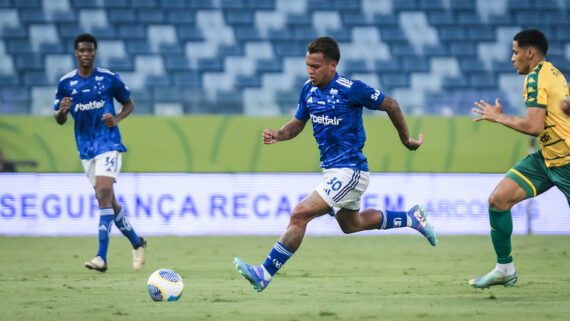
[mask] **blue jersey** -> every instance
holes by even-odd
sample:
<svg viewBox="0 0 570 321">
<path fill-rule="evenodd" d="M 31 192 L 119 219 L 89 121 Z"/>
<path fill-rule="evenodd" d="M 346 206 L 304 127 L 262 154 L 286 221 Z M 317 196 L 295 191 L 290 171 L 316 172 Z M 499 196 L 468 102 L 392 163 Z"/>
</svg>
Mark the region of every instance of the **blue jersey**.
<svg viewBox="0 0 570 321">
<path fill-rule="evenodd" d="M 72 104 L 69 111 L 74 119 L 75 136 L 78 150 L 81 159 L 89 159 L 105 152 L 116 150 L 124 153 L 127 149 L 123 144 L 118 126 L 108 129 L 101 117 L 106 113 L 116 114 L 113 101 L 114 97 L 122 104 L 130 97 L 130 91 L 118 75 L 106 69 L 97 67 L 89 77 L 84 78 L 79 75 L 77 69 L 63 76 L 59 81 L 54 104 L 54 110 L 58 110 L 61 99 L 65 97 L 72 97 Z"/>
<path fill-rule="evenodd" d="M 384 100 L 385 94 L 357 80 L 350 80 L 341 76 L 337 73 L 332 81 L 323 89 L 312 85 L 310 81 L 306 82 L 301 91 L 299 102 L 295 116 L 297 119 L 305 121 L 311 119 L 314 135 L 320 150 L 321 168 L 349 168 L 368 171 L 367 161 L 362 151 L 366 138 L 362 117 L 362 106 L 377 111 Z"/>
</svg>

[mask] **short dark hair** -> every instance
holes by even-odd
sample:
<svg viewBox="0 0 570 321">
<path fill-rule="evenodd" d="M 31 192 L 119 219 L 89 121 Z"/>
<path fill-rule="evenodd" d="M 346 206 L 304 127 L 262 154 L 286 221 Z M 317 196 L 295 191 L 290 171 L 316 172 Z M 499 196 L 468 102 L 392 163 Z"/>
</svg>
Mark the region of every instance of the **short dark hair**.
<svg viewBox="0 0 570 321">
<path fill-rule="evenodd" d="M 319 37 L 311 42 L 307 47 L 309 54 L 318 53 L 322 53 L 325 58 L 333 60 L 338 62 L 340 58 L 340 52 L 339 47 L 336 41 L 329 37 Z"/>
<path fill-rule="evenodd" d="M 89 42 L 94 44 L 95 49 L 97 49 L 97 42 L 96 38 L 92 35 L 87 33 L 84 33 L 77 36 L 74 41 L 74 49 L 77 49 L 80 42 Z"/>
<path fill-rule="evenodd" d="M 530 47 L 530 46 L 534 47 L 540 51 L 544 55 L 546 55 L 548 48 L 548 41 L 545 35 L 540 31 L 536 29 L 528 29 L 520 32 L 515 35 L 513 39 L 515 41 L 517 41 L 519 47 L 524 48 Z"/>
</svg>

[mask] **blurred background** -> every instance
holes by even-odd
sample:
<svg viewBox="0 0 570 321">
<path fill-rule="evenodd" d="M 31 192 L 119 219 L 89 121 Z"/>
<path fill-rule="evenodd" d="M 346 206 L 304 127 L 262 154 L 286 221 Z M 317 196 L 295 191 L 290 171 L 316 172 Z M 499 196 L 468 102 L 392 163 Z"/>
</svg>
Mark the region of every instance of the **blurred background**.
<svg viewBox="0 0 570 321">
<path fill-rule="evenodd" d="M 132 92 L 136 111 L 119 125 L 128 151 L 124 154 L 118 196 L 134 217 L 135 224 L 146 234 L 259 233 L 250 227 L 268 223 L 276 235 L 285 227 L 291 207 L 320 181 L 319 155 L 310 126 L 293 141 L 264 147 L 260 140 L 264 128 L 279 128 L 293 116 L 302 85 L 306 80 L 305 54 L 308 43 L 318 36 L 331 36 L 339 42 L 342 56 L 337 71 L 348 77 L 361 80 L 397 99 L 405 112 L 412 135 L 425 134 L 425 143 L 417 152 L 409 152 L 401 145 L 392 124 L 383 112 L 364 111 L 368 141 L 364 149 L 372 172 L 378 173 L 363 200 L 364 206 L 402 210 L 418 203 L 426 204 L 440 233 L 488 233 L 487 196 L 508 169 L 535 147 L 534 138 L 492 123 L 474 123 L 471 110 L 475 100 L 500 98 L 506 114 L 524 115 L 523 76 L 517 74 L 510 61 L 513 35 L 524 29 L 539 28 L 549 39 L 547 58 L 570 80 L 570 0 L 101 0 L 0 0 L 0 170 L 25 173 L 0 175 L 0 217 L 3 221 L 1 234 L 58 234 L 61 220 L 83 225 L 68 232 L 78 235 L 91 234 L 97 206 L 77 155 L 72 120 L 59 127 L 53 119 L 53 99 L 59 78 L 77 67 L 72 42 L 79 33 L 89 32 L 98 39 L 97 65 L 119 73 Z M 570 220 L 564 196 L 555 188 L 542 196 L 515 206 L 516 232 L 567 233 Z M 316 233 L 340 233 L 333 218 L 315 226 Z"/>
</svg>

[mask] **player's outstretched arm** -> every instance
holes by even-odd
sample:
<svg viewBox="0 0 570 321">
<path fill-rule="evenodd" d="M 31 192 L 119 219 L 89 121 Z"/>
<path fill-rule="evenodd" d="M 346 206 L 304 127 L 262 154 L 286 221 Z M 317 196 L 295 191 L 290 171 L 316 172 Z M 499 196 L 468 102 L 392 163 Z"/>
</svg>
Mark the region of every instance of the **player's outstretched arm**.
<svg viewBox="0 0 570 321">
<path fill-rule="evenodd" d="M 129 98 L 124 102 L 123 102 L 121 111 L 116 115 L 114 117 L 112 114 L 108 113 L 104 114 L 102 118 L 108 128 L 111 128 L 116 126 L 119 122 L 120 121 L 128 116 L 134 109 L 134 103 L 132 99 L 133 98 Z"/>
<path fill-rule="evenodd" d="M 422 145 L 423 141 L 423 135 L 420 133 L 417 140 L 410 137 L 408 127 L 405 118 L 397 101 L 392 98 L 386 95 L 380 107 L 380 110 L 386 111 L 395 128 L 397 129 L 400 139 L 403 145 L 410 150 L 416 150 Z"/>
<path fill-rule="evenodd" d="M 522 133 L 534 136 L 539 136 L 543 131 L 546 114 L 546 109 L 538 107 L 527 107 L 527 117 L 517 117 L 506 115 L 502 112 L 502 107 L 498 98 L 496 98 L 495 105 L 491 105 L 487 102 L 483 100 L 473 103 L 478 107 L 471 109 L 482 116 L 474 119 L 475 122 L 483 120 L 500 123 L 507 127 L 511 128 Z"/>
<path fill-rule="evenodd" d="M 294 117 L 290 121 L 283 126 L 280 130 L 265 129 L 262 135 L 264 145 L 265 144 L 271 144 L 275 143 L 279 141 L 288 140 L 293 138 L 297 136 L 304 128 L 306 124 L 306 121 L 300 120 Z"/>
<path fill-rule="evenodd" d="M 67 114 L 71 106 L 72 102 L 72 98 L 70 97 L 64 97 L 60 102 L 58 110 L 54 111 L 54 117 L 58 124 L 63 125 L 67 120 Z"/>
</svg>

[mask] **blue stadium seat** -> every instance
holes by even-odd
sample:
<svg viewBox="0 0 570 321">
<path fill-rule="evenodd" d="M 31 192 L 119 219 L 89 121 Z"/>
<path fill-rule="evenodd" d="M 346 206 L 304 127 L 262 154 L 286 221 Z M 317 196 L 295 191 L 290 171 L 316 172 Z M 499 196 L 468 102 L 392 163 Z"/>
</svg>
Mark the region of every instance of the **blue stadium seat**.
<svg viewBox="0 0 570 321">
<path fill-rule="evenodd" d="M 469 11 L 467 12 L 459 12 L 456 19 L 458 23 L 464 26 L 481 26 L 482 22 L 481 18 L 477 12 Z"/>
<path fill-rule="evenodd" d="M 542 24 L 550 26 L 555 27 L 555 26 L 566 25 L 567 29 L 569 26 L 569 15 L 567 11 L 563 10 L 558 10 L 554 11 L 546 11 L 542 12 L 541 17 Z"/>
<path fill-rule="evenodd" d="M 41 43 L 39 49 L 39 53 L 43 55 L 44 54 L 57 54 L 72 53 L 65 46 L 59 43 Z"/>
<path fill-rule="evenodd" d="M 312 11 L 315 10 L 330 10 L 331 8 L 331 1 L 323 0 L 308 0 L 307 3 L 307 9 Z"/>
<path fill-rule="evenodd" d="M 514 66 L 510 60 L 506 60 L 504 61 L 493 61 L 492 68 L 493 71 L 499 73 L 507 73 L 511 74 L 511 73 L 515 72 Z"/>
<path fill-rule="evenodd" d="M 467 35 L 468 39 L 478 42 L 484 41 L 485 42 L 491 42 L 495 40 L 496 38 L 496 34 L 494 28 L 484 25 L 480 25 L 476 26 L 473 26 L 467 27 Z"/>
<path fill-rule="evenodd" d="M 383 86 L 383 87 L 392 89 L 394 88 L 398 88 L 409 87 L 410 80 L 409 79 L 409 75 L 406 73 L 399 71 L 401 72 L 388 73 L 388 72 L 380 74 L 381 82 Z"/>
<path fill-rule="evenodd" d="M 219 57 L 214 57 L 212 58 L 202 58 L 198 59 L 198 69 L 205 72 L 222 72 L 224 69 L 224 60 Z"/>
<path fill-rule="evenodd" d="M 291 115 L 293 110 L 295 109 L 298 103 L 299 99 L 299 91 L 286 91 L 280 90 L 282 91 L 277 91 L 275 95 L 275 99 L 277 104 L 280 108 L 282 114 L 287 115 Z"/>
<path fill-rule="evenodd" d="M 394 11 L 398 12 L 401 11 L 413 11 L 418 9 L 419 5 L 418 1 L 414 0 L 399 0 L 393 2 L 393 7 Z"/>
<path fill-rule="evenodd" d="M 112 26 L 108 26 L 104 27 L 94 27 L 91 33 L 95 37 L 100 40 L 114 40 L 118 38 L 118 34 L 116 29 Z"/>
<path fill-rule="evenodd" d="M 24 39 L 24 40 L 28 38 L 28 32 L 27 28 L 17 27 L 5 26 L 1 31 L 2 38 L 7 39 L 12 39 L 16 38 L 17 39 Z"/>
<path fill-rule="evenodd" d="M 397 57 L 406 56 L 412 56 L 416 55 L 416 53 L 414 47 L 408 43 L 398 43 L 390 45 L 392 55 Z"/>
<path fill-rule="evenodd" d="M 274 10 L 276 9 L 275 0 L 247 0 L 246 2 L 246 6 L 251 9 L 262 10 Z"/>
<path fill-rule="evenodd" d="M 567 24 L 568 25 L 560 26 L 555 26 L 554 29 L 553 37 L 552 38 L 556 40 L 566 42 L 570 42 L 570 34 L 569 30 L 570 26 Z"/>
<path fill-rule="evenodd" d="M 217 109 L 220 113 L 227 114 L 243 114 L 243 104 L 242 91 L 221 91 L 216 94 L 217 100 Z"/>
<path fill-rule="evenodd" d="M 565 8 L 561 6 L 560 7 L 560 2 L 556 0 L 539 0 L 541 1 L 536 1 L 534 4 L 536 8 L 543 10 L 562 10 Z M 567 7 L 569 3 L 567 0 L 566 5 Z"/>
<path fill-rule="evenodd" d="M 393 60 L 384 61 L 380 60 L 376 60 L 375 63 L 374 69 L 381 75 L 384 73 L 389 72 L 391 73 L 400 71 L 402 69 L 401 65 L 397 59 L 393 59 Z"/>
<path fill-rule="evenodd" d="M 299 56 L 303 57 L 306 52 L 306 45 L 298 42 L 289 42 L 279 41 L 279 42 L 273 42 L 275 54 L 279 57 L 292 56 Z"/>
<path fill-rule="evenodd" d="M 490 14 L 487 22 L 489 26 L 511 26 L 513 23 L 514 17 L 510 14 L 501 14 L 503 15 Z"/>
<path fill-rule="evenodd" d="M 386 27 L 381 29 L 381 39 L 385 42 L 407 42 L 408 40 L 403 30 L 399 27 Z"/>
<path fill-rule="evenodd" d="M 184 9 L 189 7 L 189 1 L 187 0 L 160 0 L 160 2 L 159 7 L 163 8 L 172 9 Z"/>
<path fill-rule="evenodd" d="M 27 54 L 21 54 L 15 55 L 15 67 L 20 71 L 42 71 L 44 68 L 44 64 L 43 57 L 37 54 L 31 53 Z"/>
<path fill-rule="evenodd" d="M 153 8 L 157 7 L 158 4 L 156 0 L 136 0 L 131 2 L 131 6 L 134 8 Z"/>
<path fill-rule="evenodd" d="M 372 24 L 368 22 L 366 17 L 364 13 L 362 12 L 346 11 L 348 12 L 342 12 L 341 16 L 341 20 L 344 26 L 346 27 L 363 26 L 370 25 Z"/>
<path fill-rule="evenodd" d="M 149 43 L 145 40 L 127 40 L 126 42 L 125 40 L 127 54 L 132 55 L 147 54 L 151 54 L 152 52 Z"/>
<path fill-rule="evenodd" d="M 185 25 L 183 26 L 178 26 L 176 29 L 176 34 L 179 41 L 200 41 L 204 40 L 201 30 L 198 27 L 194 26 L 189 26 Z"/>
<path fill-rule="evenodd" d="M 246 8 L 246 5 L 245 0 L 220 0 L 219 4 L 221 9 L 239 9 Z"/>
<path fill-rule="evenodd" d="M 459 65 L 462 72 L 467 73 L 480 72 L 484 72 L 485 68 L 483 62 L 478 59 L 479 58 L 471 57 L 464 57 L 459 59 Z"/>
<path fill-rule="evenodd" d="M 515 13 L 515 23 L 521 25 L 540 25 L 544 23 L 543 17 L 539 15 L 538 16 L 534 10 L 526 10 L 524 11 L 519 11 Z"/>
<path fill-rule="evenodd" d="M 285 41 L 292 40 L 294 39 L 294 35 L 292 30 L 288 28 L 283 28 L 281 29 L 269 29 L 267 33 L 267 39 L 271 41 Z"/>
<path fill-rule="evenodd" d="M 373 17 L 373 24 L 381 28 L 388 27 L 397 27 L 399 23 L 398 16 L 390 14 L 374 14 Z"/>
<path fill-rule="evenodd" d="M 470 86 L 475 89 L 496 89 L 498 84 L 497 85 L 497 80 L 496 76 L 492 73 L 482 72 L 478 73 L 474 73 L 470 75 Z"/>
<path fill-rule="evenodd" d="M 135 108 L 133 112 L 135 114 L 152 114 L 154 111 L 154 105 L 151 90 L 132 90 L 131 95 L 134 102 Z"/>
<path fill-rule="evenodd" d="M 334 0 L 333 5 L 334 3 L 334 8 L 329 8 L 331 9 L 335 9 L 341 11 L 360 11 L 361 9 L 361 1 L 359 0 Z"/>
<path fill-rule="evenodd" d="M 137 21 L 143 24 L 161 24 L 165 22 L 166 20 L 164 11 L 161 10 L 157 8 L 149 8 L 147 9 L 142 9 L 138 10 Z"/>
<path fill-rule="evenodd" d="M 10 0 L 0 0 L 0 8 L 10 8 L 12 7 L 11 4 Z"/>
<path fill-rule="evenodd" d="M 253 24 L 254 20 L 254 14 L 255 13 L 250 10 L 226 10 L 225 13 L 225 20 L 227 24 L 232 25 L 249 25 Z"/>
<path fill-rule="evenodd" d="M 10 85 L 13 83 L 13 79 L 5 79 L 8 84 L 0 86 L 0 114 L 27 114 L 30 112 L 31 100 L 29 92 L 29 88 L 20 86 Z"/>
<path fill-rule="evenodd" d="M 439 10 L 444 10 L 445 8 L 442 1 L 440 0 L 420 0 L 419 2 L 419 6 L 422 10 L 426 11 Z"/>
<path fill-rule="evenodd" d="M 27 39 L 7 39 L 6 41 L 5 39 L 6 48 L 6 52 L 10 54 L 20 54 L 33 53 L 33 51 L 31 45 Z"/>
<path fill-rule="evenodd" d="M 374 71 L 367 67 L 366 61 L 365 61 L 361 59 L 355 60 L 357 59 L 347 59 L 342 62 L 341 63 L 342 69 L 346 75 L 350 77 L 352 74 L 357 73 L 366 73 Z"/>
<path fill-rule="evenodd" d="M 450 26 L 440 27 L 438 31 L 438 33 L 440 41 L 446 42 L 458 40 L 466 40 L 466 32 L 464 28 L 456 25 L 454 26 Z"/>
<path fill-rule="evenodd" d="M 235 84 L 237 88 L 257 88 L 261 87 L 261 81 L 260 76 L 254 74 L 252 75 L 237 75 L 235 80 Z"/>
<path fill-rule="evenodd" d="M 78 35 L 86 31 L 81 28 L 81 27 L 74 23 L 62 23 L 57 25 L 57 29 L 59 37 L 64 41 L 69 41 L 69 40 L 73 41 L 77 36 Z"/>
<path fill-rule="evenodd" d="M 294 39 L 295 39 L 303 43 L 308 43 L 313 40 L 319 36 L 317 31 L 313 28 L 308 26 L 295 26 L 293 31 Z"/>
<path fill-rule="evenodd" d="M 153 94 L 153 98 L 155 101 L 166 102 L 177 102 L 181 101 L 181 88 L 177 87 L 167 86 L 161 87 L 163 86 L 155 86 L 152 90 Z"/>
<path fill-rule="evenodd" d="M 129 8 L 130 6 L 130 1 L 128 0 L 104 0 L 103 3 L 105 8 L 109 8 L 114 9 L 109 11 L 111 11 L 115 10 L 119 8 Z"/>
<path fill-rule="evenodd" d="M 283 71 L 283 68 L 281 60 L 277 59 L 261 59 L 256 61 L 256 65 L 255 70 L 259 73 L 276 72 L 274 73 Z"/>
<path fill-rule="evenodd" d="M 297 26 L 295 25 L 304 26 L 310 26 L 312 21 L 311 16 L 307 13 L 291 13 L 286 15 L 286 23 L 291 26 Z"/>
<path fill-rule="evenodd" d="M 459 56 L 473 56 L 477 55 L 477 49 L 474 42 L 470 41 L 455 41 L 450 44 L 450 52 L 452 55 Z"/>
<path fill-rule="evenodd" d="M 120 24 L 127 24 L 134 23 L 137 21 L 136 12 L 135 10 L 129 9 L 115 9 L 111 10 L 107 10 L 107 17 L 110 23 L 115 25 Z"/>
<path fill-rule="evenodd" d="M 182 54 L 184 53 L 184 49 L 180 43 L 171 43 L 173 44 L 167 43 L 162 43 L 158 48 L 158 52 L 161 54 Z"/>
<path fill-rule="evenodd" d="M 42 0 L 16 0 L 18 1 L 13 0 L 12 2 L 12 6 L 16 8 L 41 8 L 42 6 Z"/>
<path fill-rule="evenodd" d="M 463 10 L 468 11 L 472 11 L 476 9 L 476 7 L 475 0 L 451 0 L 450 3 L 450 8 L 453 10 L 458 11 Z"/>
<path fill-rule="evenodd" d="M 110 57 L 107 62 L 107 66 L 105 66 L 105 67 L 114 72 L 127 72 L 134 71 L 134 64 L 131 58 L 129 57 Z"/>
<path fill-rule="evenodd" d="M 172 9 L 167 11 L 167 16 L 166 21 L 170 24 L 195 24 L 196 22 L 196 16 L 195 11 L 191 10 L 183 9 Z"/>
<path fill-rule="evenodd" d="M 40 8 L 27 9 L 29 8 L 25 9 L 22 9 L 18 12 L 20 12 L 20 21 L 25 24 L 38 24 L 45 23 L 47 19 L 46 18 L 42 9 Z"/>
<path fill-rule="evenodd" d="M 244 52 L 243 48 L 239 42 L 238 44 L 230 45 L 220 45 L 218 48 L 218 55 L 223 56 L 221 57 L 230 56 L 243 56 Z"/>
<path fill-rule="evenodd" d="M 426 57 L 422 56 L 408 56 L 406 57 L 402 57 L 401 60 L 401 65 L 403 70 L 410 72 L 429 72 L 430 70 L 430 63 Z"/>
<path fill-rule="evenodd" d="M 145 25 L 139 24 L 121 24 L 118 28 L 118 35 L 120 38 L 127 39 L 146 39 L 147 34 L 146 27 Z"/>
<path fill-rule="evenodd" d="M 454 15 L 451 12 L 447 11 L 432 11 L 434 12 L 429 12 L 427 15 L 428 21 L 431 25 L 436 26 L 446 26 L 453 25 L 456 23 Z"/>
<path fill-rule="evenodd" d="M 431 46 L 433 45 L 428 45 L 423 47 L 423 53 L 428 57 L 439 57 L 448 56 L 450 55 L 447 46 L 441 45 L 437 45 Z"/>
<path fill-rule="evenodd" d="M 200 88 L 201 86 L 201 78 L 199 73 L 195 71 L 175 71 L 173 75 L 173 79 L 174 85 L 186 87 L 196 88 Z"/>
<path fill-rule="evenodd" d="M 43 71 L 25 71 L 27 72 L 23 72 L 23 84 L 27 86 L 43 86 L 54 85 L 49 83 L 45 74 Z"/>
<path fill-rule="evenodd" d="M 163 56 L 164 58 L 165 68 L 167 72 L 184 71 L 189 71 L 190 69 L 190 65 L 188 60 L 185 55 L 181 54 L 169 54 Z"/>
<path fill-rule="evenodd" d="M 19 75 L 17 74 L 8 75 L 0 74 L 0 87 L 11 86 L 15 86 L 19 85 Z M 2 101 L 0 98 L 0 108 L 2 108 Z M 1 115 L 4 112 L 0 112 Z"/>
<path fill-rule="evenodd" d="M 442 88 L 447 91 L 450 90 L 464 89 L 469 88 L 469 84 L 468 80 L 464 77 L 460 76 L 461 77 L 446 77 L 442 79 Z"/>
<path fill-rule="evenodd" d="M 164 75 L 151 75 L 153 76 L 148 76 L 145 83 L 146 87 L 150 88 L 156 86 L 170 86 L 171 82 L 168 76 Z"/>
<path fill-rule="evenodd" d="M 190 1 L 189 3 L 189 7 L 195 9 L 214 9 L 214 7 L 213 0 L 202 0 L 198 1 Z"/>
<path fill-rule="evenodd" d="M 327 35 L 331 37 L 340 43 L 349 42 L 351 41 L 351 37 L 352 35 L 350 30 L 349 29 L 341 28 L 342 29 L 333 30 L 329 30 L 327 31 Z"/>
<path fill-rule="evenodd" d="M 236 39 L 240 41 L 246 42 L 249 41 L 261 41 L 262 37 L 259 31 L 256 27 L 252 26 L 236 26 L 234 29 Z"/>
<path fill-rule="evenodd" d="M 533 8 L 532 0 L 508 0 L 508 2 L 507 7 L 512 10 L 523 9 L 529 9 Z"/>
</svg>

